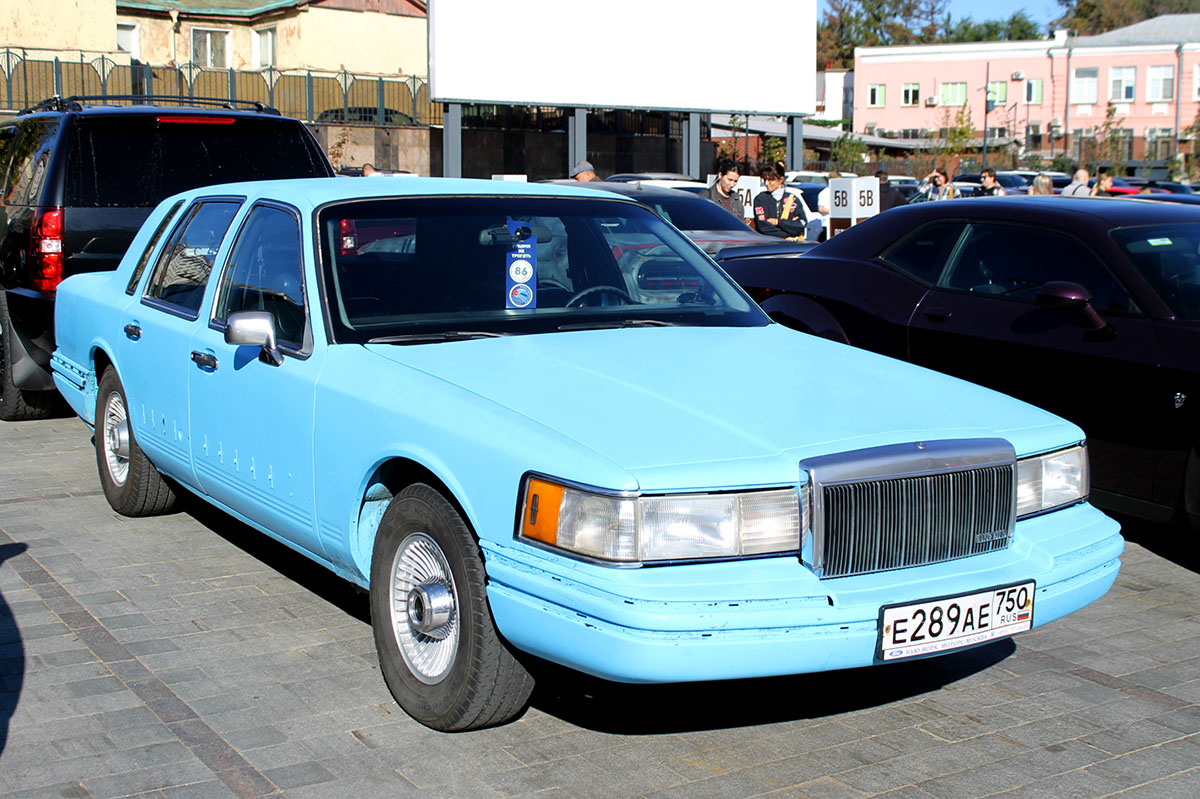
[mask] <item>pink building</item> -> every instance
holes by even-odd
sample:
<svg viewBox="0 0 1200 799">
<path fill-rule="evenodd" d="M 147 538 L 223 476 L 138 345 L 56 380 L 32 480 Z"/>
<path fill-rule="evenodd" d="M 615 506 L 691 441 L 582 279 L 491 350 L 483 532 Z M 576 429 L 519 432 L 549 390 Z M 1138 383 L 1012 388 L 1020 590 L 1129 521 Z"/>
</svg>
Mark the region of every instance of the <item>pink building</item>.
<svg viewBox="0 0 1200 799">
<path fill-rule="evenodd" d="M 854 131 L 907 139 L 937 138 L 947 126 L 954 125 L 961 108 L 968 109 L 977 136 L 982 134 L 986 117 L 991 145 L 1049 158 L 1065 152 L 1078 161 L 1088 160 L 1098 130 L 1104 124 L 1109 101 L 1114 103 L 1127 161 L 1162 161 L 1179 151 L 1179 132 L 1193 124 L 1200 99 L 1200 14 L 1166 15 L 1096 36 L 1073 37 L 1060 30 L 1051 40 L 857 48 L 855 55 Z M 993 100 L 990 113 L 984 108 L 987 100 Z"/>
</svg>

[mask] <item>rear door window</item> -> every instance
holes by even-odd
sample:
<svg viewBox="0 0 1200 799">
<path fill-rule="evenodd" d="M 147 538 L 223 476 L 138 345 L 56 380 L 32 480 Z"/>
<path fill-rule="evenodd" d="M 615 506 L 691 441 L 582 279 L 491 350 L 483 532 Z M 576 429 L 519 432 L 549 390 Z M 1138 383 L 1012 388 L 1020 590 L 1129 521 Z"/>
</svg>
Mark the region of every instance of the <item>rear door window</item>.
<svg viewBox="0 0 1200 799">
<path fill-rule="evenodd" d="M 228 200 L 205 200 L 193 205 L 164 248 L 147 286 L 145 297 L 167 307 L 171 311 L 189 318 L 196 318 L 217 252 L 232 221 L 240 206 L 240 202 Z"/>
<path fill-rule="evenodd" d="M 192 115 L 112 114 L 79 118 L 71 133 L 65 192 L 67 205 L 87 207 L 150 207 L 167 196 L 201 186 L 240 181 L 322 176 L 330 174 L 322 153 L 305 129 L 294 121 L 271 117 Z"/>
<path fill-rule="evenodd" d="M 4 204 L 39 205 L 47 170 L 59 124 L 56 120 L 31 120 L 27 123 L 19 126 L 16 136 L 12 139 L 11 162 L 4 188 Z"/>
</svg>

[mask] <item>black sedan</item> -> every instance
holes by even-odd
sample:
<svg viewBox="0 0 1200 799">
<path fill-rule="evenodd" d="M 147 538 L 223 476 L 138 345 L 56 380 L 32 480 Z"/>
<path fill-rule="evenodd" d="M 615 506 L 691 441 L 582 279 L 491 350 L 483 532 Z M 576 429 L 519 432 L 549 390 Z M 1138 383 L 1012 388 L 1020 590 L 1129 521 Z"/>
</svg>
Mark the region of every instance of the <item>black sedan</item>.
<svg viewBox="0 0 1200 799">
<path fill-rule="evenodd" d="M 784 243 L 783 239 L 763 235 L 750 228 L 748 224 L 712 201 L 686 191 L 649 185 L 636 181 L 595 181 L 584 184 L 567 180 L 550 180 L 545 183 L 579 186 L 609 192 L 633 199 L 650 208 L 685 234 L 710 255 L 714 255 L 725 248 L 761 244 Z"/>
<path fill-rule="evenodd" d="M 1079 198 L 1023 197 L 928 203 L 899 208 L 866 221 L 803 254 L 727 251 L 718 260 L 777 322 L 916 363 L 1003 391 L 1072 419 L 1087 431 L 1092 459 L 1093 496 L 1100 505 L 1164 522 L 1186 511 L 1194 525 L 1200 524 L 1200 301 L 1200 211 L 1181 204 Z"/>
</svg>

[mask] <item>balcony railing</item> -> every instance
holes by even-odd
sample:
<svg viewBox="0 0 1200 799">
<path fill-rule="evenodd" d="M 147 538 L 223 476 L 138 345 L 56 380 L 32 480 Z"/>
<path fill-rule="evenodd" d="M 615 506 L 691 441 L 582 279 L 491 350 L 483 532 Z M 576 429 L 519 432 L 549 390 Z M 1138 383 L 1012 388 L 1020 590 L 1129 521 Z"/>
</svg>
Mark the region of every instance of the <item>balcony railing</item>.
<svg viewBox="0 0 1200 799">
<path fill-rule="evenodd" d="M 361 124 L 383 126 L 426 126 L 442 124 L 442 106 L 430 101 L 428 83 L 423 77 L 363 75 L 347 71 L 285 70 L 266 68 L 259 70 L 209 69 L 191 63 L 176 67 L 122 62 L 103 54 L 95 56 L 80 52 L 77 60 L 42 55 L 22 49 L 0 49 L 0 107 L 15 111 L 32 106 L 53 95 L 125 96 L 136 95 L 174 96 L 183 99 L 202 97 L 258 102 L 278 108 L 282 114 L 317 124 Z"/>
</svg>

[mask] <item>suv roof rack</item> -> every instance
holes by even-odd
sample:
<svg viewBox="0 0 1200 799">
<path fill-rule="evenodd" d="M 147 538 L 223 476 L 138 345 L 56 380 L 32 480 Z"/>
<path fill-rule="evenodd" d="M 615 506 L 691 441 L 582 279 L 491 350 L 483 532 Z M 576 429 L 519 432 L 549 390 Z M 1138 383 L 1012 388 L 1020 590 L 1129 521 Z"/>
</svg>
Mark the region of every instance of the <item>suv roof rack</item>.
<svg viewBox="0 0 1200 799">
<path fill-rule="evenodd" d="M 199 97 L 182 97 L 174 95 L 109 95 L 74 95 L 66 97 L 55 95 L 20 111 L 19 114 L 26 114 L 42 111 L 70 112 L 83 110 L 85 101 L 100 105 L 109 105 L 113 101 L 138 105 L 154 105 L 171 104 L 183 107 L 190 106 L 200 106 L 222 108 L 233 110 L 250 110 L 271 115 L 281 116 L 280 110 L 257 101 Z M 93 101 L 104 101 L 97 104 Z"/>
</svg>

